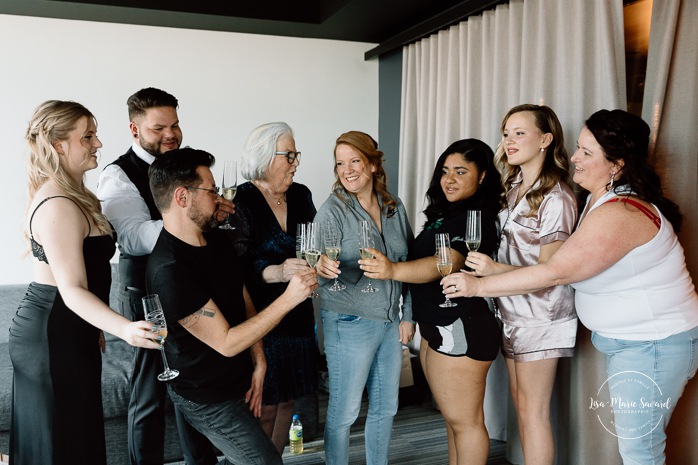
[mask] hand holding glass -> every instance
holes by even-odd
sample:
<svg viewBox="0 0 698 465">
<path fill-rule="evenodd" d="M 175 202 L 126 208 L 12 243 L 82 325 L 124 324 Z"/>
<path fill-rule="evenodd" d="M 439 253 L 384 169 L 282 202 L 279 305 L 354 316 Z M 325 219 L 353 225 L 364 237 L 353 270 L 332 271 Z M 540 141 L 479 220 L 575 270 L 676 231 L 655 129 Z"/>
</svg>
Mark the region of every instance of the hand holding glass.
<svg viewBox="0 0 698 465">
<path fill-rule="evenodd" d="M 328 258 L 333 261 L 337 261 L 341 251 L 341 244 L 338 225 L 333 222 L 327 222 L 323 227 L 323 236 L 325 251 Z M 346 286 L 338 282 L 338 278 L 334 277 L 334 284 L 327 289 L 334 292 L 346 289 Z"/>
<path fill-rule="evenodd" d="M 167 337 L 168 333 L 167 325 L 164 317 L 164 313 L 158 295 L 152 294 L 144 297 L 142 299 L 146 321 L 153 325 L 151 331 L 156 334 L 150 339 L 159 344 L 159 349 L 162 355 L 165 371 L 157 376 L 158 380 L 163 381 L 167 381 L 173 379 L 179 375 L 179 371 L 174 369 L 170 369 L 166 359 L 163 345 Z"/>
<path fill-rule="evenodd" d="M 224 164 L 222 183 L 222 195 L 226 200 L 233 201 L 236 195 L 237 187 L 237 165 L 235 161 L 227 160 Z M 233 230 L 236 228 L 231 223 L 231 215 L 228 215 L 219 228 Z"/>
<path fill-rule="evenodd" d="M 444 277 L 448 276 L 452 270 L 452 251 L 450 247 L 450 239 L 448 233 L 441 233 L 435 235 L 435 241 L 437 264 L 437 268 L 441 276 Z M 444 308 L 457 306 L 457 304 L 453 302 L 446 296 L 444 302 L 438 305 Z"/>
<path fill-rule="evenodd" d="M 360 221 L 360 242 L 359 246 L 361 259 L 371 259 L 375 257 L 366 249 L 370 248 L 374 248 L 374 243 L 372 231 L 372 222 L 367 220 Z M 380 289 L 373 287 L 370 277 L 368 278 L 368 282 L 365 288 L 360 291 L 366 293 L 372 293 L 377 291 Z"/>
</svg>

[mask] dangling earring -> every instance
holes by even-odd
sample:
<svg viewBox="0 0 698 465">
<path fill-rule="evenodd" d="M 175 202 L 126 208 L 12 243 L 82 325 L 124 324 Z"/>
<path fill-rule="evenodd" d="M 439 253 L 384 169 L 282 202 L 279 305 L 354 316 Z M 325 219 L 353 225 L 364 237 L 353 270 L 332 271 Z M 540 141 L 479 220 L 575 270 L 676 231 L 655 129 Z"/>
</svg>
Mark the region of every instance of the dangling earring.
<svg viewBox="0 0 698 465">
<path fill-rule="evenodd" d="M 614 180 L 614 179 L 616 172 L 614 171 L 611 172 L 610 180 L 609 191 L 613 188 Z"/>
<path fill-rule="evenodd" d="M 540 148 L 540 152 L 545 152 L 545 148 Z"/>
</svg>

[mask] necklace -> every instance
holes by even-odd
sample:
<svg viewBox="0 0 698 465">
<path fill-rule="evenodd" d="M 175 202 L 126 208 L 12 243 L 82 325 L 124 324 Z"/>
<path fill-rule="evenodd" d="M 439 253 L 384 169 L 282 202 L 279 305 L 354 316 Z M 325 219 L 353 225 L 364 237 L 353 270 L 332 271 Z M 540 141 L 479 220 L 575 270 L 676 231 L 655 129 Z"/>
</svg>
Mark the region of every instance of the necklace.
<svg viewBox="0 0 698 465">
<path fill-rule="evenodd" d="M 276 198 L 259 182 L 255 182 L 255 186 L 256 185 L 261 189 L 262 193 L 271 199 L 275 202 L 277 206 L 281 206 L 282 204 L 282 199 L 284 204 L 285 202 L 286 204 L 286 193 L 282 193 L 278 198 Z"/>
<path fill-rule="evenodd" d="M 537 183 L 535 182 L 536 181 L 527 188 L 525 190 L 523 189 L 524 185 L 523 180 L 520 185 L 517 193 L 516 204 L 518 204 L 529 192 L 534 186 Z"/>
</svg>

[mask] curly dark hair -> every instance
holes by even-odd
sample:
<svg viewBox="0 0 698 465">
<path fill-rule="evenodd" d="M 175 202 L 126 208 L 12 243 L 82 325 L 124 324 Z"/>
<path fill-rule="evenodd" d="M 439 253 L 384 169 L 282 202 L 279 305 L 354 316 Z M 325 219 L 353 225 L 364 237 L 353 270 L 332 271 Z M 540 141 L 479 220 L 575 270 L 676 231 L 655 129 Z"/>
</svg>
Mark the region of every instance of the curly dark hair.
<svg viewBox="0 0 698 465">
<path fill-rule="evenodd" d="M 613 163 L 623 159 L 624 164 L 614 190 L 623 185 L 629 185 L 632 190 L 633 194 L 645 201 L 656 205 L 671 224 L 676 232 L 680 231 L 683 219 L 677 204 L 665 197 L 663 191 L 660 178 L 649 162 L 649 144 L 650 128 L 648 124 L 639 117 L 628 112 L 618 109 L 609 111 L 604 109 L 594 113 L 585 121 L 585 126 L 592 134 L 601 147 L 607 160 Z M 606 189 L 611 190 L 610 179 Z"/>
<path fill-rule="evenodd" d="M 482 207 L 489 204 L 496 212 L 500 195 L 503 192 L 500 175 L 494 165 L 494 154 L 491 148 L 480 140 L 471 138 L 457 141 L 451 144 L 441 155 L 436 163 L 426 195 L 428 204 L 424 212 L 427 218 L 425 226 L 455 210 L 468 209 L 475 207 Z M 453 154 L 459 154 L 464 161 L 473 163 L 477 167 L 479 174 L 485 173 L 485 176 L 476 193 L 469 198 L 452 204 L 448 201 L 441 186 L 442 171 L 446 158 Z M 467 207 L 462 206 L 467 202 Z"/>
</svg>

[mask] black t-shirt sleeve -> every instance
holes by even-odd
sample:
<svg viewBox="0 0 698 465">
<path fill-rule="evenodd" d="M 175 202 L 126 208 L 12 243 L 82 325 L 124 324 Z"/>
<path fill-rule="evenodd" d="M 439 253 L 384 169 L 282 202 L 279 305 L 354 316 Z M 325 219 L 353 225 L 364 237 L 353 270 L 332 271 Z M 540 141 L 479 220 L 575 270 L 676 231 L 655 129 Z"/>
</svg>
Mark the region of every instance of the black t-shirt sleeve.
<svg viewBox="0 0 698 465">
<path fill-rule="evenodd" d="M 209 293 L 198 284 L 198 280 L 192 271 L 173 263 L 165 265 L 156 271 L 152 277 L 150 292 L 159 294 L 166 320 L 171 324 L 192 314 L 203 307 L 210 299 Z"/>
</svg>

